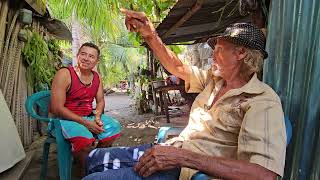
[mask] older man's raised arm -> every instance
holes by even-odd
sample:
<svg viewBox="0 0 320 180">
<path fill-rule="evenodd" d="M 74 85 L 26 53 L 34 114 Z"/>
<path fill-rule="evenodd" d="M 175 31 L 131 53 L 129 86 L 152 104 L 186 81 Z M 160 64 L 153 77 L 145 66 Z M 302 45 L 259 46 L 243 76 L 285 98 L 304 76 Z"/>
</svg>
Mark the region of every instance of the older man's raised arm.
<svg viewBox="0 0 320 180">
<path fill-rule="evenodd" d="M 184 65 L 178 57 L 169 49 L 165 46 L 160 38 L 157 34 L 155 29 L 152 23 L 148 19 L 144 13 L 140 12 L 136 12 L 124 9 L 121 9 L 121 12 L 125 14 L 126 18 L 125 22 L 127 27 L 129 31 L 135 32 L 139 32 L 146 42 L 150 47 L 160 62 L 169 72 L 178 77 L 188 82 L 189 82 L 189 76 L 191 72 L 190 66 Z"/>
</svg>

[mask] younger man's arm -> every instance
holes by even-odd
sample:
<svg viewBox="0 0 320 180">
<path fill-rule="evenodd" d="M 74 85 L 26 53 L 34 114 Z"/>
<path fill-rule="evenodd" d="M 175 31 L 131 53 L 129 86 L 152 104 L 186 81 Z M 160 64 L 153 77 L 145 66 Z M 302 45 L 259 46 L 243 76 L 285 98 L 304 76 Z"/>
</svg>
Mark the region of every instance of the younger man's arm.
<svg viewBox="0 0 320 180">
<path fill-rule="evenodd" d="M 101 126 L 103 125 L 101 119 L 101 115 L 104 111 L 105 103 L 104 99 L 103 86 L 100 76 L 99 75 L 100 82 L 98 90 L 96 97 L 96 111 L 95 120 L 98 125 Z"/>
</svg>

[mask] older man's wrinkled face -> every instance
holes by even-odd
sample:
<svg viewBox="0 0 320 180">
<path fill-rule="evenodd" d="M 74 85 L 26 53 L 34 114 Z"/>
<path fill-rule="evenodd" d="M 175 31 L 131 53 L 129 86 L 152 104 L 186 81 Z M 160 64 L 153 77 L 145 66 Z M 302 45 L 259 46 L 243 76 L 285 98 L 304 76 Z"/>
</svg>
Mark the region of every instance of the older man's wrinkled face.
<svg viewBox="0 0 320 180">
<path fill-rule="evenodd" d="M 228 76 L 238 68 L 240 68 L 241 64 L 241 59 L 245 56 L 242 56 L 239 47 L 226 40 L 222 39 L 217 39 L 217 41 L 214 47 L 213 54 L 214 63 L 213 64 L 213 72 L 215 76 L 227 77 Z"/>
<path fill-rule="evenodd" d="M 92 70 L 98 62 L 98 51 L 94 48 L 86 46 L 83 46 L 79 51 L 77 56 L 78 62 L 78 67 L 84 69 L 88 69 Z"/>
</svg>

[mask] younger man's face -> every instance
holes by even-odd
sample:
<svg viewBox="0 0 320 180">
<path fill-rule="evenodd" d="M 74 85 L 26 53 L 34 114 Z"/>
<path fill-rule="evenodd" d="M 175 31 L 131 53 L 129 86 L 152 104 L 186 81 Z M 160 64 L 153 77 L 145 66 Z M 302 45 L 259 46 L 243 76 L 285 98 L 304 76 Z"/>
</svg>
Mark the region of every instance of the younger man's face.
<svg viewBox="0 0 320 180">
<path fill-rule="evenodd" d="M 77 57 L 78 62 L 78 66 L 83 69 L 93 69 L 98 62 L 98 51 L 94 48 L 86 46 L 83 46 L 79 51 Z"/>
</svg>

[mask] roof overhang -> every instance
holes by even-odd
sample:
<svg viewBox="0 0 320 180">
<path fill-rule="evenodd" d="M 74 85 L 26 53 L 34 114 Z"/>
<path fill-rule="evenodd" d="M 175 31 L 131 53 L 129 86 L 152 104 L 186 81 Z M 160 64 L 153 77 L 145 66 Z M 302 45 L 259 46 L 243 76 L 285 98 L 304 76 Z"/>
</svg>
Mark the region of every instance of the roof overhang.
<svg viewBox="0 0 320 180">
<path fill-rule="evenodd" d="M 40 22 L 40 24 L 46 28 L 50 34 L 51 35 L 57 39 L 64 40 L 72 41 L 72 35 L 69 29 L 65 24 L 65 23 L 59 20 L 51 18 L 51 16 L 46 6 L 45 1 L 41 0 L 24 0 L 30 7 L 27 8 L 32 8 L 33 12 L 33 17 Z"/>
<path fill-rule="evenodd" d="M 72 41 L 72 35 L 69 29 L 68 28 L 65 24 L 65 23 L 59 20 L 45 17 L 37 17 L 37 19 L 40 23 L 43 26 L 47 29 L 49 33 L 57 39 L 64 40 Z"/>
<path fill-rule="evenodd" d="M 45 15 L 46 11 L 46 5 L 45 1 L 39 0 L 25 0 L 25 2 L 29 4 L 37 13 L 43 16 Z"/>
<path fill-rule="evenodd" d="M 222 31 L 230 24 L 238 22 L 250 22 L 249 16 L 241 16 L 239 12 L 239 5 L 238 0 L 179 0 L 170 11 L 166 18 L 162 22 L 156 29 L 159 35 L 162 39 L 165 44 L 170 44 L 193 41 L 200 42 L 208 38 L 213 35 Z"/>
</svg>

